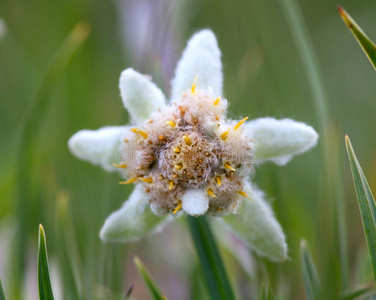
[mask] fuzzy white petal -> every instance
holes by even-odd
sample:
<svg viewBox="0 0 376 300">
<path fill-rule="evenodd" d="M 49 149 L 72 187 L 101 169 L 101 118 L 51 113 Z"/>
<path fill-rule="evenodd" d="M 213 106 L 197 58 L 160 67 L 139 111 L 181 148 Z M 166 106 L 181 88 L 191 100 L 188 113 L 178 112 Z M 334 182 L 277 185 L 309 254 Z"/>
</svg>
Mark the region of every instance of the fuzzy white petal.
<svg viewBox="0 0 376 300">
<path fill-rule="evenodd" d="M 120 209 L 112 213 L 106 220 L 100 232 L 101 239 L 106 242 L 128 242 L 137 240 L 160 229 L 164 224 L 171 220 L 171 216 L 158 216 L 153 213 L 148 202 L 149 198 L 143 191 L 143 188 L 138 184 L 130 197 L 123 205 Z"/>
<path fill-rule="evenodd" d="M 90 162 L 95 165 L 99 165 L 107 171 L 115 171 L 116 169 L 112 164 L 117 161 L 116 156 L 119 150 L 121 137 L 126 130 L 127 126 L 122 126 L 118 127 L 104 127 L 97 130 L 81 130 L 71 137 L 68 142 L 68 146 L 72 154 L 79 158 Z"/>
<path fill-rule="evenodd" d="M 206 29 L 198 32 L 189 40 L 186 48 L 183 53 L 182 57 L 178 63 L 175 73 L 175 77 L 172 81 L 172 99 L 178 99 L 184 91 L 192 86 L 196 75 L 198 76 L 197 79 L 196 88 L 201 89 L 208 89 L 210 86 L 218 97 L 222 95 L 223 76 L 222 73 L 221 54 L 215 35 L 211 30 Z"/>
<path fill-rule="evenodd" d="M 264 194 L 249 184 L 246 184 L 245 191 L 252 200 L 245 199 L 242 201 L 237 209 L 237 213 L 228 215 L 222 218 L 223 220 L 235 234 L 245 242 L 246 242 L 248 246 L 256 251 L 259 255 L 268 257 L 271 261 L 283 261 L 287 256 L 287 245 L 285 240 L 285 236 L 280 225 L 274 216 L 270 207 L 263 198 L 264 198 Z"/>
<path fill-rule="evenodd" d="M 317 144 L 318 136 L 317 132 L 312 127 L 300 122 L 288 119 L 277 120 L 273 118 L 261 118 L 245 123 L 247 133 L 255 141 L 256 145 L 254 156 L 257 163 L 261 163 L 269 160 L 279 165 L 283 165 L 290 161 L 293 156 L 294 155 L 302 153 L 313 147 Z"/>
<path fill-rule="evenodd" d="M 182 209 L 188 214 L 193 216 L 197 216 L 205 214 L 209 207 L 209 199 L 206 191 L 202 189 L 190 189 L 186 191 L 182 197 Z"/>
<path fill-rule="evenodd" d="M 139 123 L 147 119 L 152 112 L 157 110 L 165 105 L 165 97 L 161 90 L 153 83 L 149 77 L 141 74 L 130 68 L 128 68 L 121 73 L 119 85 L 120 90 L 123 103 L 125 107 L 128 111 L 133 121 Z"/>
</svg>

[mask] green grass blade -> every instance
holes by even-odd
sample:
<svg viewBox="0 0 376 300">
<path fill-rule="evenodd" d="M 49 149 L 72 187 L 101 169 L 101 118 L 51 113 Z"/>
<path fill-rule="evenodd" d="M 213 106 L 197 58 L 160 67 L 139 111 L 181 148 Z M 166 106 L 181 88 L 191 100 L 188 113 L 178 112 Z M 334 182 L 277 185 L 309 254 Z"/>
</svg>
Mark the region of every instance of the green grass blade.
<svg viewBox="0 0 376 300">
<path fill-rule="evenodd" d="M 165 300 L 167 299 L 160 290 L 159 288 L 151 277 L 149 273 L 141 261 L 138 257 L 134 257 L 134 262 L 139 273 L 143 279 L 152 297 L 152 299 L 157 300 Z"/>
<path fill-rule="evenodd" d="M 42 225 L 40 225 L 39 230 L 38 253 L 38 264 L 37 262 L 38 268 L 38 277 L 39 299 L 42 300 L 54 300 L 51 284 L 49 272 L 48 260 L 46 240 L 45 237 L 45 233 Z"/>
<path fill-rule="evenodd" d="M 193 218 L 195 217 L 188 217 L 188 221 L 190 226 L 192 237 L 198 254 L 205 278 L 211 299 L 216 300 L 222 299 L 230 300 L 235 299 L 230 283 L 216 244 L 210 227 L 205 217 Z"/>
<path fill-rule="evenodd" d="M 81 300 L 87 298 L 85 287 L 85 283 L 81 260 L 79 251 L 74 223 L 69 211 L 69 195 L 64 191 L 59 191 L 57 198 L 57 205 L 59 220 L 60 225 L 61 223 L 61 231 L 64 238 L 64 244 L 72 271 L 78 294 Z"/>
<path fill-rule="evenodd" d="M 127 291 L 123 300 L 129 300 L 131 299 L 131 295 L 133 291 L 134 288 L 134 284 L 131 284 Z"/>
<path fill-rule="evenodd" d="M 371 63 L 375 69 L 376 71 L 376 46 L 367 36 L 363 31 L 361 28 L 352 18 L 341 6 L 338 6 L 338 11 L 344 22 L 349 29 L 351 31 L 358 43 L 361 47 L 367 56 Z"/>
<path fill-rule="evenodd" d="M 260 300 L 274 300 L 274 298 L 270 285 L 266 283 L 265 283 L 262 285 L 261 292 Z"/>
<path fill-rule="evenodd" d="M 346 146 L 351 168 L 354 183 L 360 211 L 368 248 L 371 260 L 371 262 L 374 278 L 375 283 L 376 281 L 376 214 L 376 206 L 375 201 L 367 181 L 365 177 L 361 167 L 357 159 L 348 136 L 346 136 Z"/>
<path fill-rule="evenodd" d="M 340 299 L 343 300 L 352 300 L 364 295 L 371 290 L 370 287 L 359 287 L 348 291 L 342 292 L 340 296 Z"/>
<path fill-rule="evenodd" d="M 302 239 L 300 248 L 301 252 L 301 259 L 303 278 L 306 294 L 308 300 L 320 299 L 321 291 L 321 285 L 315 266 L 310 254 L 308 248 L 306 241 Z"/>
<path fill-rule="evenodd" d="M 3 288 L 2 283 L 0 278 L 0 300 L 6 300 L 5 294 Z"/>
<path fill-rule="evenodd" d="M 79 23 L 74 28 L 61 45 L 47 67 L 36 89 L 33 93 L 30 100 L 31 104 L 27 112 L 27 115 L 22 118 L 24 121 L 21 125 L 20 141 L 17 165 L 18 180 L 16 189 L 18 193 L 17 207 L 19 228 L 17 235 L 17 246 L 14 259 L 16 272 L 13 290 L 15 295 L 19 295 L 21 288 L 25 265 L 29 227 L 30 211 L 30 195 L 32 195 L 33 161 L 33 156 L 35 153 L 35 142 L 47 113 L 48 108 L 52 98 L 48 96 L 67 68 L 88 37 L 89 29 L 87 23 Z"/>
<path fill-rule="evenodd" d="M 311 92 L 312 97 L 320 127 L 321 145 L 323 153 L 323 172 L 322 176 L 326 178 L 325 195 L 320 195 L 320 199 L 336 199 L 336 216 L 334 211 L 329 211 L 337 220 L 338 236 L 333 234 L 325 238 L 332 241 L 338 237 L 339 246 L 340 270 L 335 262 L 338 257 L 337 249 L 330 243 L 324 243 L 331 246 L 324 250 L 327 254 L 327 271 L 325 275 L 326 279 L 332 279 L 323 281 L 325 286 L 324 288 L 329 295 L 333 297 L 337 292 L 335 289 L 336 284 L 331 284 L 338 279 L 338 274 L 341 273 L 341 284 L 343 289 L 348 289 L 348 263 L 347 232 L 344 220 L 346 219 L 342 193 L 341 177 L 342 175 L 340 168 L 341 163 L 338 159 L 336 148 L 334 127 L 329 116 L 328 99 L 328 94 L 324 82 L 325 78 L 320 68 L 320 62 L 315 49 L 314 44 L 312 39 L 302 11 L 297 0 L 279 0 L 297 50 L 299 54 Z M 320 206 L 327 208 L 329 203 L 321 201 Z M 330 222 L 327 226 L 334 226 Z"/>
</svg>

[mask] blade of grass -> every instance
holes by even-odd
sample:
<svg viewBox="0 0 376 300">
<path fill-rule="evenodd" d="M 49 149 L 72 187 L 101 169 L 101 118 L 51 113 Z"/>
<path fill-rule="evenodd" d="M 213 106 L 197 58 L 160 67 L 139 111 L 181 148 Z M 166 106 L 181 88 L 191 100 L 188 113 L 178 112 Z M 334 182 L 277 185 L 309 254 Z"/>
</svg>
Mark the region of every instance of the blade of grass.
<svg viewBox="0 0 376 300">
<path fill-rule="evenodd" d="M 1 280 L 1 277 L 0 280 L 0 300 L 6 300 L 5 294 L 3 288 Z"/>
<path fill-rule="evenodd" d="M 328 239 L 336 241 L 337 236 L 334 232 L 330 234 L 333 226 L 330 221 L 335 218 L 337 219 L 338 241 L 341 266 L 341 285 L 344 290 L 348 289 L 348 255 L 347 236 L 345 222 L 345 212 L 342 194 L 342 173 L 339 166 L 341 162 L 338 159 L 338 151 L 336 151 L 340 143 L 336 144 L 335 133 L 329 117 L 327 94 L 315 48 L 298 2 L 295 0 L 279 0 L 292 36 L 301 59 L 310 88 L 316 111 L 317 117 L 319 122 L 321 139 L 322 141 L 321 145 L 324 159 L 323 166 L 323 177 L 326 177 L 325 195 L 319 195 L 320 199 L 335 199 L 336 213 L 336 217 L 334 211 L 330 210 L 329 223 L 324 226 L 330 226 L 328 233 Z M 328 242 L 329 248 L 323 250 L 326 256 L 326 269 L 329 270 L 326 275 L 329 279 L 336 280 L 338 271 L 335 262 L 337 259 L 337 249 Z M 329 297 L 336 296 L 335 283 L 325 279 L 325 289 Z M 328 211 L 328 202 L 321 203 Z"/>
<path fill-rule="evenodd" d="M 314 263 L 310 254 L 308 248 L 306 241 L 302 240 L 300 245 L 301 255 L 301 259 L 303 278 L 306 294 L 308 300 L 320 299 L 321 291 L 321 284 Z"/>
<path fill-rule="evenodd" d="M 376 71 L 376 46 L 368 37 L 363 31 L 361 28 L 345 10 L 340 6 L 338 6 L 338 11 L 340 15 L 344 22 L 351 32 L 363 50 L 366 55 L 373 66 Z"/>
<path fill-rule="evenodd" d="M 340 299 L 343 300 L 351 300 L 356 299 L 361 296 L 365 295 L 367 293 L 371 290 L 370 287 L 358 287 L 349 291 L 342 292 L 340 295 Z"/>
<path fill-rule="evenodd" d="M 134 257 L 134 262 L 139 273 L 143 279 L 151 295 L 154 300 L 165 300 L 167 299 L 160 290 L 159 288 L 151 277 L 149 273 L 139 258 L 137 257 L 138 256 Z"/>
<path fill-rule="evenodd" d="M 61 231 L 64 237 L 64 244 L 66 248 L 67 254 L 72 271 L 78 294 L 81 299 L 86 299 L 87 297 L 85 290 L 85 282 L 82 267 L 82 262 L 80 257 L 75 228 L 71 215 L 70 215 L 68 206 L 69 202 L 69 195 L 64 191 L 60 191 L 57 196 L 57 203 L 58 215 L 61 226 Z"/>
<path fill-rule="evenodd" d="M 261 291 L 261 295 L 260 300 L 274 300 L 274 298 L 270 285 L 266 283 L 265 282 L 262 286 Z"/>
<path fill-rule="evenodd" d="M 212 233 L 209 225 L 205 217 L 193 218 L 195 217 L 188 217 L 188 223 L 189 223 L 192 236 L 202 267 L 205 278 L 211 299 L 216 300 L 222 299 L 231 300 L 235 299 L 229 280 Z"/>
<path fill-rule="evenodd" d="M 128 289 L 123 300 L 129 300 L 131 296 L 134 286 L 133 282 Z"/>
<path fill-rule="evenodd" d="M 45 235 L 45 233 L 42 225 L 40 225 L 39 228 L 38 254 L 38 259 L 37 268 L 38 278 L 39 300 L 54 300 L 51 284 L 49 270 L 47 250 Z"/>
<path fill-rule="evenodd" d="M 362 220 L 363 227 L 366 237 L 367 244 L 371 260 L 371 264 L 375 283 L 376 283 L 376 204 L 373 196 L 367 181 L 360 165 L 357 159 L 355 154 L 350 140 L 347 134 L 345 139 L 346 143 L 346 147 L 349 159 L 354 183 L 360 211 Z"/>
<path fill-rule="evenodd" d="M 29 214 L 30 198 L 32 194 L 32 188 L 33 156 L 35 152 L 34 143 L 43 122 L 51 97 L 48 97 L 49 93 L 59 80 L 74 57 L 85 41 L 89 33 L 89 29 L 87 23 L 78 23 L 61 45 L 43 75 L 31 99 L 31 105 L 22 125 L 20 137 L 20 141 L 17 165 L 18 180 L 16 189 L 18 193 L 17 198 L 17 202 L 18 222 L 19 226 L 17 236 L 17 246 L 15 250 L 15 275 L 13 290 L 14 295 L 20 295 L 24 271 L 27 246 L 27 237 L 29 225 Z"/>
</svg>

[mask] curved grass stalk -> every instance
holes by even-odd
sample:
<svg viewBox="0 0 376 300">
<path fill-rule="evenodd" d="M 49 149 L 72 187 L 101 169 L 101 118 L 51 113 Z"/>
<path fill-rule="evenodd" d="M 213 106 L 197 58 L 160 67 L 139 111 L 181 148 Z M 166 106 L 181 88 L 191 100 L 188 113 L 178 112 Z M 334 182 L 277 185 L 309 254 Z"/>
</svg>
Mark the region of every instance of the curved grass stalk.
<svg viewBox="0 0 376 300">
<path fill-rule="evenodd" d="M 188 217 L 188 221 L 193 239 L 198 255 L 202 268 L 209 292 L 210 296 L 212 300 L 234 300 L 236 299 L 233 293 L 229 280 L 213 235 L 208 222 L 205 217 L 193 218 L 195 217 Z"/>
<path fill-rule="evenodd" d="M 348 260 L 347 239 L 345 219 L 345 212 L 343 200 L 342 181 L 342 175 L 340 167 L 340 153 L 338 137 L 330 121 L 327 104 L 328 102 L 325 87 L 319 66 L 319 61 L 315 52 L 313 44 L 302 13 L 296 0 L 279 0 L 301 59 L 310 88 L 318 119 L 322 138 L 322 147 L 324 158 L 324 165 L 329 199 L 335 199 L 337 223 L 339 240 L 339 247 L 341 267 L 341 285 L 343 290 L 348 289 Z"/>
</svg>

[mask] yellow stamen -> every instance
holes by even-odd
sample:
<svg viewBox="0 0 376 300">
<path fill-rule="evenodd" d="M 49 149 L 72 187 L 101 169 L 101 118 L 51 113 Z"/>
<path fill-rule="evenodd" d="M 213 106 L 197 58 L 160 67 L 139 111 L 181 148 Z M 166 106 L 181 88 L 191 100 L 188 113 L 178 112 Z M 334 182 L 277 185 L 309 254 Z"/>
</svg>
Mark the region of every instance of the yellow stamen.
<svg viewBox="0 0 376 300">
<path fill-rule="evenodd" d="M 140 180 L 148 183 L 152 183 L 153 181 L 154 180 L 150 177 L 145 177 L 147 178 L 143 177 L 139 177 Z"/>
<path fill-rule="evenodd" d="M 236 169 L 231 166 L 227 161 L 224 165 L 225 168 L 232 171 L 236 171 Z"/>
<path fill-rule="evenodd" d="M 171 179 L 169 182 L 169 190 L 173 190 L 172 189 L 174 185 L 174 183 Z"/>
<path fill-rule="evenodd" d="M 197 74 L 194 79 L 194 81 L 191 88 L 191 93 L 193 94 L 195 92 L 196 84 L 198 76 Z"/>
<path fill-rule="evenodd" d="M 241 190 L 242 191 L 238 191 L 238 195 L 239 194 L 248 199 L 252 201 L 252 200 L 245 192 Z"/>
<path fill-rule="evenodd" d="M 183 167 L 183 164 L 182 163 L 178 163 L 177 165 L 176 163 L 174 167 L 179 170 Z"/>
<path fill-rule="evenodd" d="M 215 100 L 214 105 L 217 106 L 218 105 L 221 99 L 221 97 L 219 97 Z"/>
<path fill-rule="evenodd" d="M 191 141 L 189 137 L 184 135 L 183 137 L 187 145 L 190 146 L 191 145 Z"/>
<path fill-rule="evenodd" d="M 232 128 L 228 128 L 225 132 L 222 133 L 220 137 L 223 139 L 225 139 L 229 133 L 231 129 Z"/>
<path fill-rule="evenodd" d="M 128 180 L 119 182 L 119 184 L 123 184 L 126 185 L 134 182 L 137 181 L 137 177 L 133 177 L 135 178 L 132 178 Z"/>
<path fill-rule="evenodd" d="M 148 138 L 148 134 L 145 132 L 137 128 L 131 128 L 131 129 L 134 133 L 142 135 L 146 140 Z"/>
<path fill-rule="evenodd" d="M 216 196 L 210 187 L 208 190 L 207 188 L 207 191 L 208 195 L 212 197 L 216 197 Z"/>
<path fill-rule="evenodd" d="M 172 149 L 174 150 L 173 151 L 176 153 L 180 153 L 181 152 L 180 148 L 176 147 Z"/>
<path fill-rule="evenodd" d="M 159 135 L 158 139 L 162 142 L 167 142 L 166 138 L 162 135 Z"/>
<path fill-rule="evenodd" d="M 221 177 L 220 176 L 216 176 L 215 179 L 215 180 L 219 187 L 220 186 L 221 186 L 222 181 L 221 183 Z"/>
<path fill-rule="evenodd" d="M 129 141 L 127 138 L 125 138 L 122 140 L 126 143 L 130 142 Z"/>
<path fill-rule="evenodd" d="M 175 127 L 176 125 L 174 122 L 170 121 L 168 121 L 164 122 L 168 125 L 172 126 L 170 127 Z"/>
<path fill-rule="evenodd" d="M 174 208 L 173 214 L 175 214 L 181 210 L 182 206 L 182 203 L 179 199 L 179 202 L 175 209 Z"/>
<path fill-rule="evenodd" d="M 238 129 L 241 125 L 245 123 L 245 121 L 249 118 L 247 117 L 243 119 L 236 124 L 234 128 L 234 131 Z"/>
<path fill-rule="evenodd" d="M 114 166 L 117 168 L 127 168 L 127 165 L 125 164 L 119 164 L 113 163 L 113 167 Z"/>
</svg>

